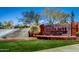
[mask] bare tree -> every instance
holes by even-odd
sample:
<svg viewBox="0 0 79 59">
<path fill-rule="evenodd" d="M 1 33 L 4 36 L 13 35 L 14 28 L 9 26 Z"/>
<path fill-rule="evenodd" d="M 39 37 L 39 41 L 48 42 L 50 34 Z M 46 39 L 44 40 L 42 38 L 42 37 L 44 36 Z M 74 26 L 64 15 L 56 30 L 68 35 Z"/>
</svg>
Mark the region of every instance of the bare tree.
<svg viewBox="0 0 79 59">
<path fill-rule="evenodd" d="M 63 22 L 64 23 L 68 21 L 69 14 L 63 12 L 56 9 L 57 10 L 50 8 L 46 8 L 43 13 L 43 14 L 48 20 L 48 24 L 53 24 L 59 22 L 57 23 L 62 23 Z"/>
</svg>

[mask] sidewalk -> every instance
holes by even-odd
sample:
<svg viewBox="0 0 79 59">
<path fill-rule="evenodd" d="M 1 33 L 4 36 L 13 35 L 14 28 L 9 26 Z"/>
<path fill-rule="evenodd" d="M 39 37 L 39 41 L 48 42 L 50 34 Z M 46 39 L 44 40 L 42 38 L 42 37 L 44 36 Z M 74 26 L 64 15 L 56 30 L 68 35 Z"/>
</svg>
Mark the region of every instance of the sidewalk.
<svg viewBox="0 0 79 59">
<path fill-rule="evenodd" d="M 11 41 L 22 40 L 37 40 L 37 38 L 33 37 L 28 37 L 24 38 L 0 38 L 0 41 Z"/>
<path fill-rule="evenodd" d="M 79 52 L 79 44 L 74 44 L 76 45 L 72 45 L 60 47 L 54 48 L 43 50 L 37 51 L 40 52 Z"/>
</svg>

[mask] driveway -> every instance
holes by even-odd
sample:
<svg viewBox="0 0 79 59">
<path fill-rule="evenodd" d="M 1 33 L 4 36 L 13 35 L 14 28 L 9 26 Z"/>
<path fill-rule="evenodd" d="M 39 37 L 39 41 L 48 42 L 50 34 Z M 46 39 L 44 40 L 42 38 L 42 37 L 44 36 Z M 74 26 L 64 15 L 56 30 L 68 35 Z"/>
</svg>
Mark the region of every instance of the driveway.
<svg viewBox="0 0 79 59">
<path fill-rule="evenodd" d="M 79 52 L 79 44 L 74 44 L 76 45 L 71 45 L 60 47 L 54 48 L 43 50 L 37 51 L 40 52 Z"/>
</svg>

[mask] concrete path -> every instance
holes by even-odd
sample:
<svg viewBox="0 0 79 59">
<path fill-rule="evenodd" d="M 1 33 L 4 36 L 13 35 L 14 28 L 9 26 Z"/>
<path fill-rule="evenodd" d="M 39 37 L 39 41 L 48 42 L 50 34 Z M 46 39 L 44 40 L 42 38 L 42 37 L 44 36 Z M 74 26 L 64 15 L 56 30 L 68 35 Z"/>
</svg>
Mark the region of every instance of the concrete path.
<svg viewBox="0 0 79 59">
<path fill-rule="evenodd" d="M 11 38 L 27 38 L 28 36 L 28 34 L 29 28 L 24 28 L 26 29 L 20 29 L 7 35 L 4 37 Z"/>
<path fill-rule="evenodd" d="M 23 40 L 37 40 L 37 38 L 33 37 L 29 37 L 25 38 L 0 38 L 0 41 L 12 41 Z"/>
<path fill-rule="evenodd" d="M 37 51 L 40 52 L 79 52 L 79 44 L 74 44 L 76 45 L 71 45 L 60 47 L 49 49 Z"/>
</svg>

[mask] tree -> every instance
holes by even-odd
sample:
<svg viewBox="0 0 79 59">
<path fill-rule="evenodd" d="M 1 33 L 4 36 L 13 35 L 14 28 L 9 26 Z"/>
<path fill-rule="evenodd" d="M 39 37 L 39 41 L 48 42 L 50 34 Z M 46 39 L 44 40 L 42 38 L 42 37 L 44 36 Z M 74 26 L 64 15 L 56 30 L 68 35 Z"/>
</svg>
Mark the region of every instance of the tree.
<svg viewBox="0 0 79 59">
<path fill-rule="evenodd" d="M 62 12 L 64 13 L 60 14 L 62 17 L 60 18 L 61 20 L 60 19 L 60 24 L 63 24 L 68 22 L 68 18 L 70 17 L 70 14 Z"/>
<path fill-rule="evenodd" d="M 0 29 L 4 28 L 3 27 L 3 25 L 0 21 Z"/>
<path fill-rule="evenodd" d="M 39 25 L 40 17 L 39 13 L 38 15 L 37 13 L 34 18 L 35 20 L 34 19 L 35 25 Z"/>
<path fill-rule="evenodd" d="M 39 14 L 34 11 L 28 11 L 30 12 L 27 11 L 22 13 L 23 18 L 20 18 L 20 19 L 23 23 L 25 25 L 29 24 L 33 24 L 33 22 L 36 26 L 37 25 L 39 24 L 40 16 Z"/>
<path fill-rule="evenodd" d="M 61 11 L 49 8 L 48 8 L 44 10 L 43 15 L 46 16 L 47 20 L 48 18 L 48 24 L 49 24 L 62 23 L 62 21 L 65 22 L 67 22 L 69 16 L 70 15 Z"/>
<path fill-rule="evenodd" d="M 74 22 L 74 18 L 75 16 L 73 10 L 71 13 L 71 22 Z"/>
<path fill-rule="evenodd" d="M 52 20 L 52 12 L 54 11 L 48 8 L 47 8 L 43 11 L 43 15 L 47 18 L 48 24 L 52 24 L 53 23 Z"/>
<path fill-rule="evenodd" d="M 9 29 L 13 28 L 13 22 L 11 21 L 4 21 L 3 26 L 4 24 L 4 28 Z"/>
</svg>

